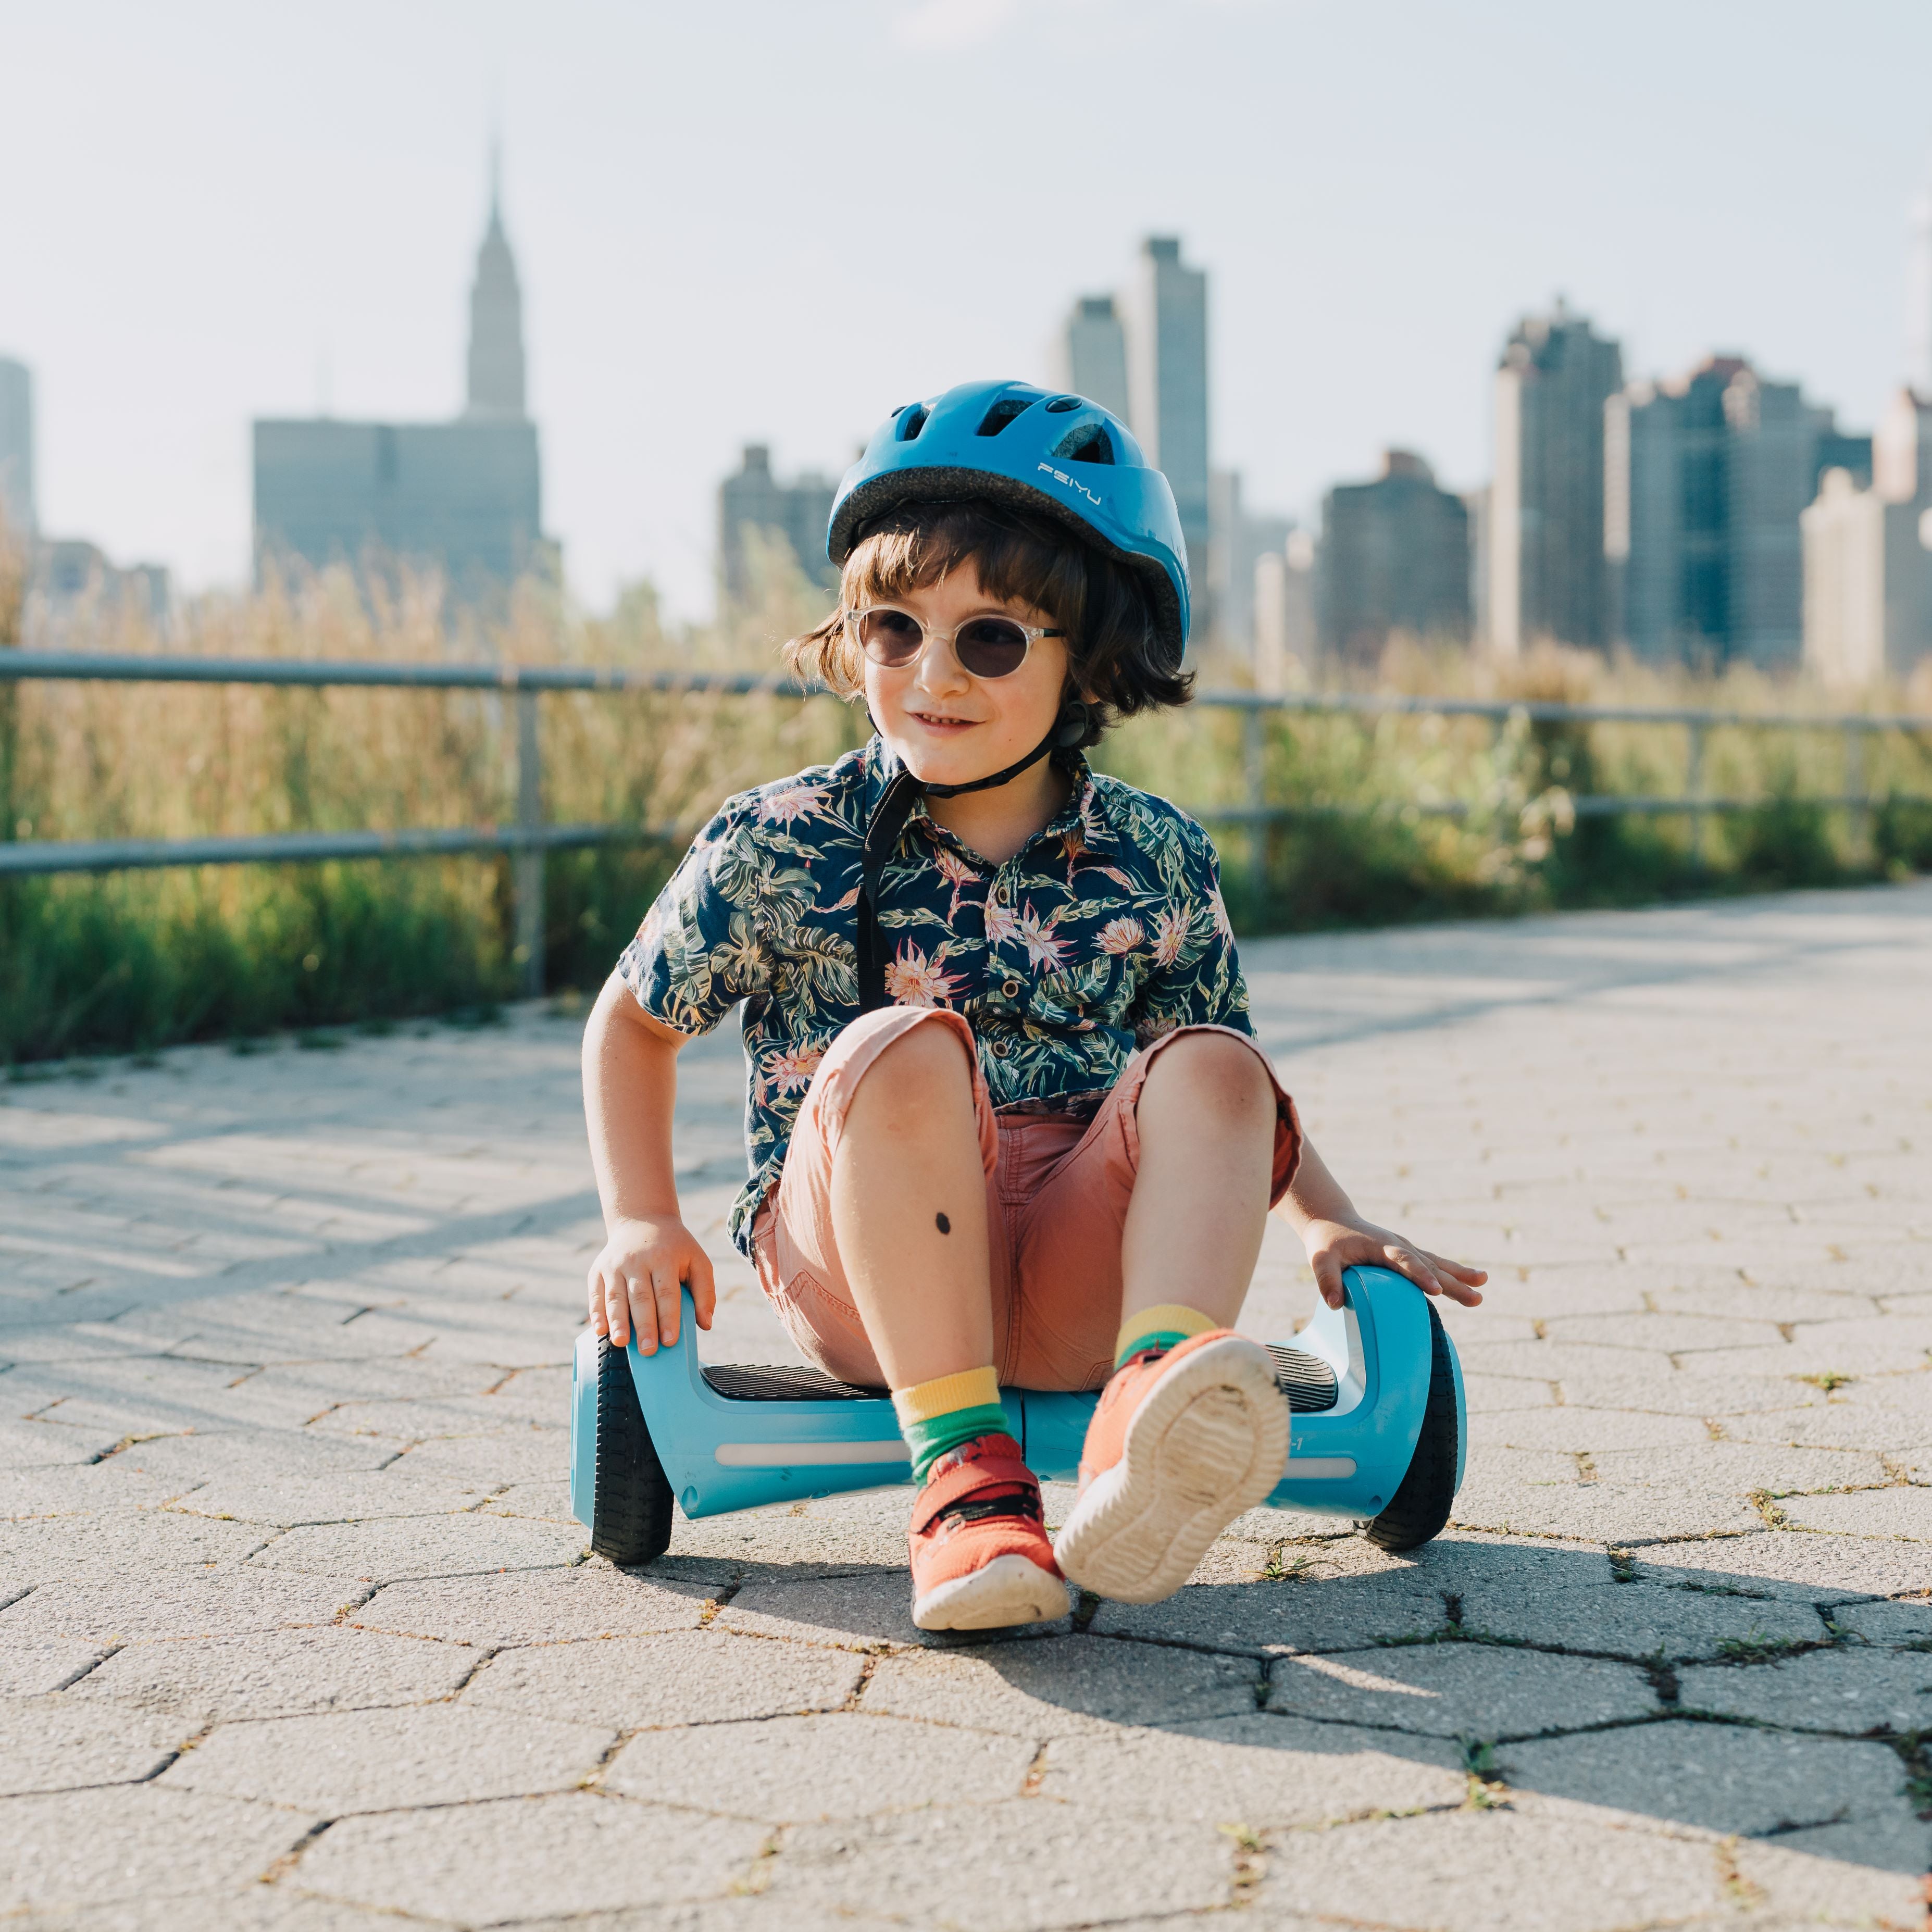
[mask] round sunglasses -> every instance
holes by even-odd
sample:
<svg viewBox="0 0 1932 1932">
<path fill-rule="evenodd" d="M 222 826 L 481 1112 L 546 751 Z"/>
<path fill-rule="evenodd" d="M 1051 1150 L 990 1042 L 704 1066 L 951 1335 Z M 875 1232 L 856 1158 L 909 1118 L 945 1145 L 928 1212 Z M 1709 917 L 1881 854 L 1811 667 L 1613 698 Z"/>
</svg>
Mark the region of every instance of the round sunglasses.
<svg viewBox="0 0 1932 1932">
<path fill-rule="evenodd" d="M 1028 626 L 1005 616 L 988 615 L 970 618 L 950 632 L 930 631 L 912 614 L 891 606 L 876 605 L 844 613 L 845 626 L 869 660 L 884 668 L 900 668 L 914 663 L 928 641 L 950 640 L 961 668 L 976 679 L 992 680 L 1008 676 L 1020 668 L 1034 638 L 1064 636 L 1061 629 Z"/>
</svg>

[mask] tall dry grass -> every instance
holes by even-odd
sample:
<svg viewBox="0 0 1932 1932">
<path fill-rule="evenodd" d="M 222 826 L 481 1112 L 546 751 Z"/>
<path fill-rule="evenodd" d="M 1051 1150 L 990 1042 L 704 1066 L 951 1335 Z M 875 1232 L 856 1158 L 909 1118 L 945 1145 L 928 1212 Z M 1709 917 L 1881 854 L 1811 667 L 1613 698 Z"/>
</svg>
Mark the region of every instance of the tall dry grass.
<svg viewBox="0 0 1932 1932">
<path fill-rule="evenodd" d="M 1712 822 L 1699 864 L 1682 820 L 1570 820 L 1567 800 L 1588 792 L 1675 793 L 1684 784 L 1686 734 L 1674 727 L 1276 715 L 1262 728 L 1267 796 L 1306 813 L 1263 836 L 1230 830 L 1222 838 L 1230 909 L 1246 931 L 1579 904 L 1863 877 L 1932 865 L 1932 808 L 1886 806 L 1860 822 L 1798 801 L 1841 789 L 1844 749 L 1835 735 L 1715 731 L 1706 748 L 1706 789 L 1763 801 L 1755 812 Z M 449 1010 L 482 1012 L 513 989 L 507 862 L 466 857 L 137 872 L 0 882 L 0 1060 Z M 493 692 L 0 682 L 0 837 L 19 841 L 497 824 L 514 813 L 514 707 Z M 667 626 L 644 586 L 591 617 L 542 585 L 523 584 L 493 614 L 452 616 L 434 579 L 403 578 L 388 591 L 332 572 L 193 601 L 161 634 L 142 614 L 103 598 L 56 616 L 32 608 L 16 560 L 0 544 L 0 649 L 13 641 L 122 652 L 359 660 L 449 659 L 775 670 L 778 643 L 819 614 L 824 599 L 778 552 L 759 559 L 754 596 L 712 626 Z M 729 792 L 833 756 L 862 736 L 863 715 L 833 700 L 550 693 L 542 700 L 544 814 L 551 821 L 615 823 L 639 830 L 634 843 L 550 858 L 547 869 L 546 977 L 553 986 L 590 989 L 601 980 L 697 824 Z M 1843 700 L 1739 670 L 1704 681 L 1549 647 L 1508 666 L 1399 644 L 1366 681 L 1408 693 L 1826 711 Z M 1127 724 L 1096 755 L 1102 766 L 1202 810 L 1246 802 L 1246 748 L 1238 716 L 1202 707 Z M 1921 740 L 1872 740 L 1864 777 L 1874 791 L 1932 795 L 1932 750 Z M 1930 690 L 1868 694 L 1870 706 L 1932 706 Z M 1208 662 L 1204 684 L 1238 682 L 1239 666 Z"/>
</svg>

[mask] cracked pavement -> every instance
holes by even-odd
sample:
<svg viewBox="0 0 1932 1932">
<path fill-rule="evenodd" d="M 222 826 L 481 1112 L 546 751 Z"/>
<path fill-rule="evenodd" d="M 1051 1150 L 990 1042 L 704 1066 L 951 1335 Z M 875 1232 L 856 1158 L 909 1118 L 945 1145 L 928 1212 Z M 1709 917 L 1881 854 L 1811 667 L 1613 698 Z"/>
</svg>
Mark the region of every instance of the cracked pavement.
<svg viewBox="0 0 1932 1932">
<path fill-rule="evenodd" d="M 1178 1597 L 1148 1609 L 1084 1601 L 1072 1621 L 994 1642 L 926 1638 L 908 1622 L 902 1490 L 684 1523 L 660 1564 L 630 1574 L 589 1557 L 566 1501 L 568 1364 L 597 1226 L 576 1085 L 577 1020 L 538 1004 L 473 1030 L 440 1024 L 62 1068 L 0 1093 L 0 1925 L 376 1932 L 405 1923 L 734 1932 L 898 1925 L 1000 1932 L 1220 1924 L 1607 1932 L 1657 1925 L 1924 1927 L 1932 1820 L 1932 886 L 1250 944 L 1244 948 L 1260 1030 L 1326 1156 L 1366 1211 L 1493 1272 L 1483 1310 L 1445 1310 L 1468 1379 L 1472 1445 L 1450 1532 L 1412 1557 L 1381 1554 L 1338 1520 L 1262 1510 L 1238 1520 Z M 736 1038 L 687 1053 L 678 1150 L 688 1219 L 709 1232 L 722 1296 L 711 1359 L 784 1361 L 789 1349 L 721 1224 L 742 1170 Z M 1244 1325 L 1283 1339 L 1312 1306 L 1293 1238 L 1273 1226 Z"/>
</svg>

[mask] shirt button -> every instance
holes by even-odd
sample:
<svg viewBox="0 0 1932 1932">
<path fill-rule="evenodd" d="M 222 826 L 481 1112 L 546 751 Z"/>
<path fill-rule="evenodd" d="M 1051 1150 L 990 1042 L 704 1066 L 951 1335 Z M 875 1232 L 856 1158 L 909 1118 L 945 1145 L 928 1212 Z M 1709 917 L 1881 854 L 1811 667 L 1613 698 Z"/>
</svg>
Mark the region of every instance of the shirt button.
<svg viewBox="0 0 1932 1932">
<path fill-rule="evenodd" d="M 1007 999 L 1013 999 L 1018 996 L 1022 990 L 1021 982 L 1017 980 L 1010 978 L 1004 982 L 1002 989 L 1003 994 Z"/>
<path fill-rule="evenodd" d="M 996 886 L 994 896 L 996 902 L 1003 906 L 1010 904 L 1011 890 L 1009 885 L 1003 882 Z"/>
</svg>

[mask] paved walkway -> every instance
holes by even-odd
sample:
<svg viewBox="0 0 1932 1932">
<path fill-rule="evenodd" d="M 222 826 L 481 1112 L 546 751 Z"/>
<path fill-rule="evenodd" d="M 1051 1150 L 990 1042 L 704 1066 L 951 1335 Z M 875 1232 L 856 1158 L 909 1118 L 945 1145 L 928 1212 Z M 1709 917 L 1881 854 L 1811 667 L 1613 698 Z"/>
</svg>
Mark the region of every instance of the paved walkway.
<svg viewBox="0 0 1932 1932">
<path fill-rule="evenodd" d="M 1922 886 L 1670 911 L 1256 944 L 1248 952 L 1259 1022 L 1328 1157 L 1366 1206 L 1496 1272 L 1489 1308 L 1454 1320 L 1478 1416 L 1455 1529 L 1414 1559 L 1384 1557 L 1333 1520 L 1260 1511 L 1236 1524 L 1188 1589 L 1151 1610 L 1088 1604 L 1073 1624 L 1003 1644 L 926 1643 L 907 1622 L 901 1492 L 680 1526 L 670 1558 L 644 1575 L 587 1560 L 563 1482 L 567 1364 L 595 1223 L 575 1088 L 576 1024 L 535 1007 L 479 1032 L 434 1027 L 247 1056 L 206 1048 L 0 1089 L 0 1916 L 6 1925 L 379 1931 L 401 1922 L 785 1932 L 825 1926 L 1552 1928 L 1922 1924 L 1931 1826 L 1932 1463 L 1932 890 Z M 736 1047 L 695 1048 L 682 1114 L 688 1212 L 714 1233 L 740 1172 Z M 726 1298 L 714 1353 L 784 1359 L 747 1271 L 718 1242 Z M 1308 1300 L 1286 1234 L 1270 1235 L 1250 1324 L 1284 1335 Z"/>
</svg>

